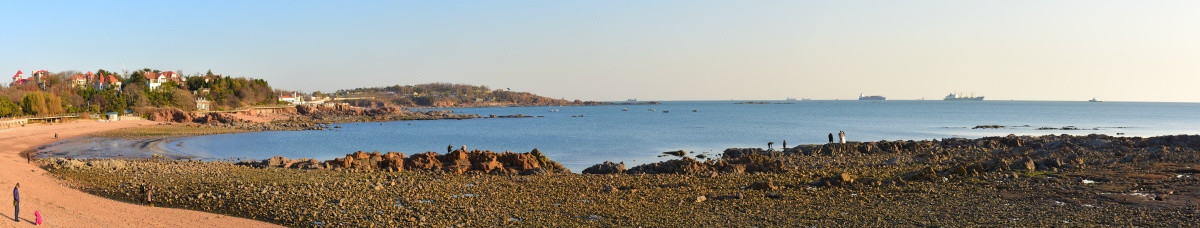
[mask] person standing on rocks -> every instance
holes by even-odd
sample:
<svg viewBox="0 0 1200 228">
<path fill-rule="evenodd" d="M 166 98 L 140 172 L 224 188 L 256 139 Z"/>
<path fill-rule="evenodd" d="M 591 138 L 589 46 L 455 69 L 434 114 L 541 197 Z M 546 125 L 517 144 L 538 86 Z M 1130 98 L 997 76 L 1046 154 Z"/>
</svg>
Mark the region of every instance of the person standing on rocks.
<svg viewBox="0 0 1200 228">
<path fill-rule="evenodd" d="M 19 190 L 20 185 L 18 182 L 13 189 L 14 205 L 14 221 L 18 221 L 19 223 L 19 201 L 20 203 Z"/>
<path fill-rule="evenodd" d="M 768 151 L 773 151 L 773 146 L 774 142 L 768 142 Z"/>
<path fill-rule="evenodd" d="M 145 199 L 148 204 L 153 207 L 154 205 L 152 200 L 153 198 L 154 191 L 154 187 L 153 186 L 149 184 L 145 184 L 144 186 L 143 184 L 143 190 L 145 194 Z"/>
<path fill-rule="evenodd" d="M 839 143 L 843 143 L 842 144 L 846 143 L 846 137 L 844 131 L 839 131 L 839 135 L 838 133 L 839 139 Z"/>
<path fill-rule="evenodd" d="M 834 134 L 830 133 L 828 135 L 828 141 L 829 143 L 833 143 L 834 140 L 833 135 Z"/>
<path fill-rule="evenodd" d="M 453 149 L 452 144 L 450 145 L 448 145 L 447 149 L 447 153 L 449 153 L 453 151 Z"/>
<path fill-rule="evenodd" d="M 784 141 L 783 139 L 782 144 L 781 150 L 786 151 L 787 147 L 787 143 L 785 139 Z"/>
</svg>

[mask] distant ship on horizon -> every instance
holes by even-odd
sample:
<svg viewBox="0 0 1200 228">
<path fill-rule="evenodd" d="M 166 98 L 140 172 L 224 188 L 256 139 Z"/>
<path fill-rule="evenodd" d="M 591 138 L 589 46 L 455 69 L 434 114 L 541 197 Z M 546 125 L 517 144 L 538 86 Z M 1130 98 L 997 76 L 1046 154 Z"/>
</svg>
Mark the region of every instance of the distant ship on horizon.
<svg viewBox="0 0 1200 228">
<path fill-rule="evenodd" d="M 1098 100 L 1094 97 L 1091 99 L 1087 101 L 1092 102 L 1104 102 L 1099 100 Z"/>
<path fill-rule="evenodd" d="M 879 101 L 886 100 L 886 97 L 879 95 L 864 96 L 863 92 L 862 94 L 861 92 L 858 100 L 862 100 L 867 101 L 867 100 L 872 101 Z"/>
<path fill-rule="evenodd" d="M 944 98 L 945 101 L 981 101 L 985 98 L 982 96 L 975 97 L 973 91 L 969 96 L 965 96 L 961 93 L 957 94 L 953 93 L 951 93 Z"/>
</svg>

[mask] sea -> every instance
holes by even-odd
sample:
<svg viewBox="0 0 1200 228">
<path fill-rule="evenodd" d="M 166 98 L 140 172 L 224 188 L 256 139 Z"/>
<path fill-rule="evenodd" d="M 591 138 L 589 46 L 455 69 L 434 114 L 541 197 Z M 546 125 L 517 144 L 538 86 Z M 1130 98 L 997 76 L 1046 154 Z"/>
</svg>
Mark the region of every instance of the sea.
<svg viewBox="0 0 1200 228">
<path fill-rule="evenodd" d="M 1130 137 L 1187 134 L 1200 134 L 1200 103 L 1038 101 L 811 101 L 780 101 L 670 101 L 652 105 L 632 105 L 454 108 L 453 112 L 489 115 L 525 115 L 531 118 L 488 118 L 461 120 L 431 120 L 335 124 L 327 130 L 254 132 L 177 138 L 157 145 L 163 150 L 202 158 L 223 160 L 262 159 L 278 156 L 327 160 L 357 151 L 402 152 L 407 155 L 429 151 L 445 153 L 447 147 L 500 151 L 527 152 L 535 148 L 575 172 L 604 161 L 623 162 L 629 167 L 673 158 L 663 156 L 663 152 L 681 150 L 692 152 L 696 155 L 719 156 L 725 149 L 751 147 L 780 149 L 786 141 L 787 146 L 828 143 L 828 134 L 846 133 L 848 141 L 921 140 L 1016 135 L 1101 134 Z M 974 128 L 981 125 L 998 125 L 1002 128 Z"/>
</svg>

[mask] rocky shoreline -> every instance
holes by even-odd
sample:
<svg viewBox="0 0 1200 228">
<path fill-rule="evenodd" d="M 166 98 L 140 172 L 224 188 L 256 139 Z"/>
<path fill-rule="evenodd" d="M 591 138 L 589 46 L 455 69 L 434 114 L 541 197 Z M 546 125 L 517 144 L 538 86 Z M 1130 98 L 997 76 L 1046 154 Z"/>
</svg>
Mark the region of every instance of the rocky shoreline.
<svg viewBox="0 0 1200 228">
<path fill-rule="evenodd" d="M 402 152 L 389 152 L 385 153 L 375 152 L 368 153 L 361 151 L 349 154 L 344 157 L 320 162 L 315 159 L 289 159 L 285 157 L 278 156 L 260 161 L 243 161 L 235 164 L 239 165 L 260 168 L 321 169 L 330 169 L 336 171 L 349 170 L 399 172 L 404 171 L 417 171 L 440 172 L 459 174 L 469 173 L 476 174 L 519 174 L 523 175 L 557 173 L 571 173 L 562 165 L 546 157 L 537 149 L 524 153 L 482 151 L 478 150 L 468 151 L 463 147 L 443 155 L 433 152 L 417 153 L 408 158 Z"/>
<path fill-rule="evenodd" d="M 212 112 L 202 113 L 185 111 L 173 108 L 163 108 L 148 110 L 143 110 L 145 117 L 149 120 L 175 124 L 196 125 L 200 127 L 226 128 L 247 131 L 313 130 L 322 130 L 327 129 L 335 123 L 397 121 L 408 120 L 429 120 L 452 119 L 458 120 L 480 118 L 478 114 L 458 114 L 448 110 L 428 111 L 410 111 L 394 106 L 366 107 L 359 107 L 346 104 L 332 104 L 328 105 L 301 105 L 258 110 L 254 109 L 231 112 Z M 267 121 L 252 121 L 238 114 L 254 116 L 274 116 Z"/>
<path fill-rule="evenodd" d="M 326 168 L 296 169 L 283 168 L 316 161 L 293 161 L 281 158 L 243 164 L 152 159 L 120 160 L 84 160 L 42 159 L 45 168 L 83 191 L 129 202 L 216 212 L 292 226 L 654 226 L 1101 226 L 1186 226 L 1200 221 L 1200 173 L 1200 136 L 1121 137 L 1048 135 L 1039 137 L 1019 136 L 913 141 L 889 141 L 797 146 L 774 152 L 755 148 L 726 150 L 720 158 L 700 160 L 688 157 L 624 169 L 624 164 L 608 162 L 585 169 L 582 174 L 552 172 L 530 173 L 512 172 L 536 164 L 527 157 L 516 163 L 504 158 L 513 153 L 457 150 L 445 155 L 412 155 L 360 152 L 322 163 Z M 147 191 L 153 194 L 152 202 L 146 199 Z"/>
</svg>

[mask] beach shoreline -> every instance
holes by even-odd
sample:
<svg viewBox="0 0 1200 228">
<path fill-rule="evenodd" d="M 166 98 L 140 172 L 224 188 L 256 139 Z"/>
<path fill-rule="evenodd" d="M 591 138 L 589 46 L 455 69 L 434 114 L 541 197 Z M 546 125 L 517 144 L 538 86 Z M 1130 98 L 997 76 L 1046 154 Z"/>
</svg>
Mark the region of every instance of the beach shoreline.
<svg viewBox="0 0 1200 228">
<path fill-rule="evenodd" d="M 119 201 L 90 194 L 71 187 L 70 183 L 52 175 L 33 163 L 29 163 L 21 156 L 22 152 L 63 139 L 88 135 L 100 132 L 133 127 L 156 125 L 156 122 L 137 119 L 128 119 L 123 121 L 103 122 L 91 120 L 80 120 L 63 123 L 47 124 L 30 124 L 23 127 L 0 129 L 0 151 L 0 186 L 10 188 L 17 183 L 21 183 L 22 207 L 22 219 L 32 219 L 34 210 L 39 211 L 45 218 L 45 224 L 50 226 L 73 227 L 193 227 L 197 226 L 214 227 L 272 227 L 276 225 L 248 219 L 197 211 L 149 206 Z M 0 222 L 0 226 L 11 227 L 32 227 L 33 223 L 21 222 Z M 12 219 L 11 208 L 5 208 L 0 214 L 7 219 Z"/>
<path fill-rule="evenodd" d="M 1200 212 L 1193 206 L 1200 202 L 1200 179 L 1195 154 L 1200 151 L 1200 136 L 1127 137 L 1049 135 L 805 145 L 774 151 L 751 148 L 725 150 L 722 158 L 698 160 L 683 153 L 678 159 L 631 167 L 615 163 L 585 172 L 606 174 L 561 174 L 524 175 L 469 172 L 458 174 L 444 170 L 317 168 L 280 168 L 273 166 L 238 165 L 231 162 L 208 162 L 155 159 L 85 160 L 65 163 L 62 159 L 41 160 L 56 175 L 89 193 L 124 201 L 139 202 L 143 194 L 138 186 L 155 186 L 162 205 L 240 216 L 289 226 L 334 225 L 359 226 L 482 226 L 499 224 L 525 226 L 784 226 L 807 225 L 830 226 L 942 226 L 967 225 L 1042 226 L 1055 224 L 1098 225 L 1176 226 L 1198 222 L 1184 214 Z M 1132 215 L 1114 218 L 1110 214 Z"/>
</svg>

